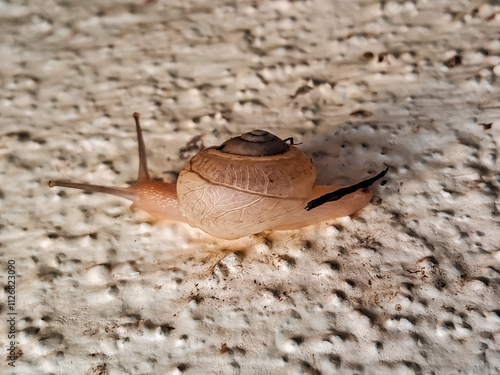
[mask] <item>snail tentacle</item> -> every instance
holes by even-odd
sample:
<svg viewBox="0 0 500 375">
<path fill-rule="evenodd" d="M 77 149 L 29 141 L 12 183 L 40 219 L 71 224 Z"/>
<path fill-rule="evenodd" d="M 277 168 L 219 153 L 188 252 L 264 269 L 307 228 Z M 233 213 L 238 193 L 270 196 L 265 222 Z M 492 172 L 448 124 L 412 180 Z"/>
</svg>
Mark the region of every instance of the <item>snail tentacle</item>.
<svg viewBox="0 0 500 375">
<path fill-rule="evenodd" d="M 137 180 L 135 184 L 150 180 L 148 169 L 146 153 L 146 149 L 142 133 L 142 129 L 140 123 L 140 113 L 136 112 L 133 115 L 136 125 L 137 138 L 138 142 L 139 166 L 138 175 Z"/>
<path fill-rule="evenodd" d="M 139 164 L 138 178 L 132 186 L 124 187 L 107 186 L 84 183 L 79 183 L 67 181 L 60 181 L 52 180 L 48 182 L 49 187 L 62 187 L 73 188 L 91 192 L 98 192 L 121 197 L 129 200 L 133 202 L 132 207 L 141 209 L 147 212 L 155 218 L 161 220 L 173 220 L 187 222 L 180 208 L 177 195 L 176 184 L 159 181 L 155 181 L 149 176 L 146 155 L 146 149 L 139 120 L 140 114 L 136 112 L 133 116 L 135 120 L 138 144 Z"/>
</svg>

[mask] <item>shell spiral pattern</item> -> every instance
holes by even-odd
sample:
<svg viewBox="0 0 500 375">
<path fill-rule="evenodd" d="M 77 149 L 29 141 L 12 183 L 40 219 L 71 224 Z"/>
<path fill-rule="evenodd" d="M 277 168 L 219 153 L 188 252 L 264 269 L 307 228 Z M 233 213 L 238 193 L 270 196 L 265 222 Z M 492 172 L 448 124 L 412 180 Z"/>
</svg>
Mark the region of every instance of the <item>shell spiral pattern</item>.
<svg viewBox="0 0 500 375">
<path fill-rule="evenodd" d="M 316 176 L 315 170 L 309 158 L 294 146 L 290 146 L 284 154 L 271 156 L 251 157 L 225 154 L 214 148 L 207 149 L 191 159 L 181 173 L 178 180 L 177 191 L 183 212 L 191 225 L 198 227 L 211 234 L 215 233 L 219 236 L 227 239 L 240 237 L 271 228 L 279 224 L 286 218 L 286 214 L 303 208 L 313 186 Z"/>
</svg>

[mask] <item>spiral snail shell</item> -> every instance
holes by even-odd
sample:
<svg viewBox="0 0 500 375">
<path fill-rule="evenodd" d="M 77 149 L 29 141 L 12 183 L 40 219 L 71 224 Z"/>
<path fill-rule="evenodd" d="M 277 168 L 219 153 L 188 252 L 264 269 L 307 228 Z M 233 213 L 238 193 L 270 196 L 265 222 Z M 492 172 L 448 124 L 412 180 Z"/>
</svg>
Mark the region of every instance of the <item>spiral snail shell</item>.
<svg viewBox="0 0 500 375">
<path fill-rule="evenodd" d="M 176 184 L 155 181 L 150 178 L 147 168 L 146 153 L 138 113 L 134 113 L 139 147 L 139 175 L 135 184 L 127 188 L 113 187 L 51 180 L 48 185 L 74 188 L 117 195 L 133 201 L 133 206 L 144 210 L 156 218 L 186 222 L 216 237 L 227 239 L 233 239 L 271 229 L 294 229 L 331 218 L 349 215 L 367 204 L 372 196 L 369 186 L 385 175 L 387 169 L 376 176 L 347 187 L 313 185 L 316 178 L 316 171 L 309 157 L 293 145 L 264 130 L 255 130 L 227 140 L 221 146 L 207 148 L 191 158 L 182 170 Z"/>
</svg>

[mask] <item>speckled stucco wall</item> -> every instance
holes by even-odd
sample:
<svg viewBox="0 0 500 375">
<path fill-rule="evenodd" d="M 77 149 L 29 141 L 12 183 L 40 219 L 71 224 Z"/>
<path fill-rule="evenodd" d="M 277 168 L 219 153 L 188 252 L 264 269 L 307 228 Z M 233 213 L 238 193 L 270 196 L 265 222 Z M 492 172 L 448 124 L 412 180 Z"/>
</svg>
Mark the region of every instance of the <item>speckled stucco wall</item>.
<svg viewBox="0 0 500 375">
<path fill-rule="evenodd" d="M 9 318 L 15 317 L 15 361 L 3 358 L 0 373 L 4 374 L 500 374 L 500 215 L 498 145 L 500 141 L 500 3 L 496 1 L 377 1 L 373 0 L 249 1 L 84 1 L 0 1 L 0 79 L 0 254 L 1 260 L 0 349 L 9 354 Z M 173 182 L 184 163 L 202 147 L 219 144 L 228 138 L 254 128 L 265 128 L 282 137 L 292 136 L 317 164 L 319 184 L 349 184 L 389 166 L 385 185 L 376 184 L 373 203 L 352 216 L 293 231 L 267 232 L 233 241 L 219 240 L 181 223 L 152 223 L 145 214 L 130 212 L 126 201 L 108 196 L 46 187 L 52 177 L 124 186 L 136 177 L 136 143 L 131 113 L 141 111 L 152 176 Z M 15 261 L 16 301 L 9 306 L 8 261 Z M 306 83 L 314 90 L 294 99 L 289 96 Z"/>
</svg>

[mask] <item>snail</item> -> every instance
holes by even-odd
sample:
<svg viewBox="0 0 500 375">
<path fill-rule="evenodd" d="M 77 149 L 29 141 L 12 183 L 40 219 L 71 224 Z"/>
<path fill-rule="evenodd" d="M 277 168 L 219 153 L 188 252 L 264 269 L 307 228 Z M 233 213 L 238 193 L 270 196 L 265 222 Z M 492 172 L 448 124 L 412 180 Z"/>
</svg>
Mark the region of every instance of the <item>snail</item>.
<svg viewBox="0 0 500 375">
<path fill-rule="evenodd" d="M 386 175 L 388 168 L 373 177 L 348 187 L 314 185 L 316 178 L 316 171 L 311 159 L 294 145 L 292 137 L 284 140 L 264 130 L 255 130 L 230 139 L 221 145 L 204 149 L 189 160 L 180 173 L 176 184 L 156 181 L 149 177 L 145 147 L 138 113 L 134 113 L 139 148 L 139 171 L 137 180 L 132 186 L 124 188 L 63 181 L 49 181 L 50 188 L 55 186 L 81 189 L 86 191 L 107 193 L 128 199 L 133 202 L 131 208 L 142 209 L 157 219 L 185 222 L 214 236 L 225 239 L 234 239 L 268 230 L 280 230 L 295 229 L 329 219 L 349 215 L 368 204 L 373 196 L 369 186 Z"/>
</svg>

